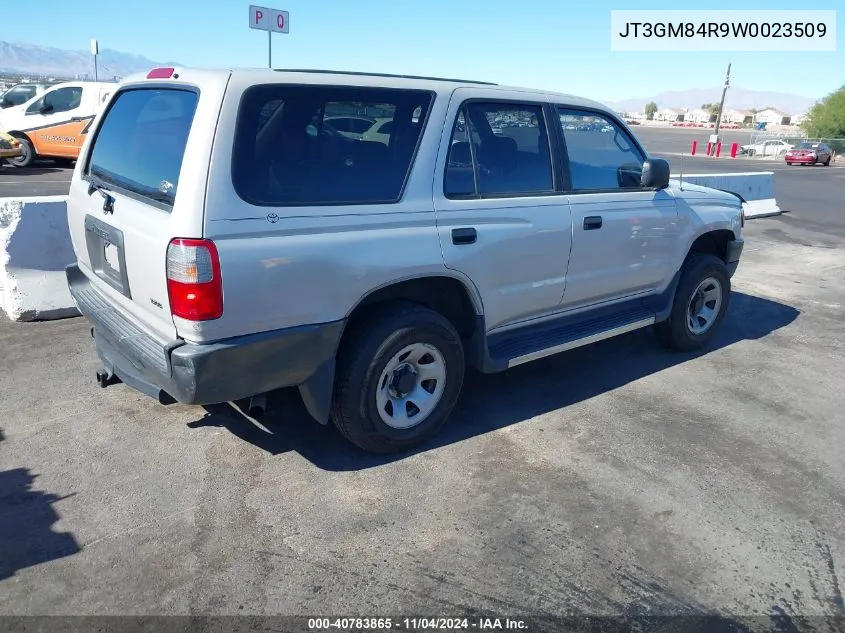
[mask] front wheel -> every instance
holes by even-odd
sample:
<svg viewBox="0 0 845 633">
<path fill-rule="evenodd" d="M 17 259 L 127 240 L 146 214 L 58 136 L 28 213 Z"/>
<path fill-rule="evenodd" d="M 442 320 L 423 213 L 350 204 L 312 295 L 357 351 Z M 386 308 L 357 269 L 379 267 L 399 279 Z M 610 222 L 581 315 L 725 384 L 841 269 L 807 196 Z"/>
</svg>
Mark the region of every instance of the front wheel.
<svg viewBox="0 0 845 633">
<path fill-rule="evenodd" d="M 352 443 L 369 452 L 388 453 L 409 449 L 434 435 L 448 419 L 461 391 L 465 370 L 463 346 L 459 335 L 450 322 L 437 312 L 416 304 L 402 302 L 380 308 L 356 324 L 345 334 L 338 357 L 332 417 L 337 428 Z"/>
<path fill-rule="evenodd" d="M 9 164 L 19 168 L 27 167 L 33 163 L 36 157 L 36 155 L 33 147 L 29 140 L 25 138 L 17 138 L 20 144 L 21 155 L 15 157 L 6 159 Z"/>
<path fill-rule="evenodd" d="M 666 347 L 681 351 L 690 351 L 699 349 L 705 346 L 711 341 L 724 317 L 728 305 L 731 288 L 730 277 L 725 263 L 717 257 L 707 254 L 693 253 L 684 265 L 669 318 L 655 326 L 655 331 L 660 342 Z"/>
</svg>

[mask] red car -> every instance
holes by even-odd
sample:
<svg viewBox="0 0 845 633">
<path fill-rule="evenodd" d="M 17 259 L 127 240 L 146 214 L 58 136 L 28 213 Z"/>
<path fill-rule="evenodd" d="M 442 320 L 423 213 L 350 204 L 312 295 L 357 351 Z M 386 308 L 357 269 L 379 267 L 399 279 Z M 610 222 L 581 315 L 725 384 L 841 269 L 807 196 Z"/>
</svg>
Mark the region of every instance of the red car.
<svg viewBox="0 0 845 633">
<path fill-rule="evenodd" d="M 822 143 L 803 142 L 790 150 L 785 155 L 785 161 L 787 165 L 799 164 L 810 165 L 814 165 L 820 163 L 825 166 L 829 165 L 831 161 L 832 153 L 831 149 L 826 144 Z"/>
</svg>

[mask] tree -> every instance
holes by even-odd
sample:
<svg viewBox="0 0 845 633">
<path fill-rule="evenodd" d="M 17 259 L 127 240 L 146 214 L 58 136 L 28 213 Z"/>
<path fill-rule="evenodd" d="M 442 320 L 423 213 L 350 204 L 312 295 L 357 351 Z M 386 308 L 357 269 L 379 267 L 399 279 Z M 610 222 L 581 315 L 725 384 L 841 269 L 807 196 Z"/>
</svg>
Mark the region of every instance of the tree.
<svg viewBox="0 0 845 633">
<path fill-rule="evenodd" d="M 845 86 L 830 94 L 821 101 L 815 104 L 809 111 L 806 119 L 802 126 L 807 135 L 813 138 L 838 139 L 845 138 Z"/>
<path fill-rule="evenodd" d="M 706 103 L 701 105 L 701 109 L 708 112 L 712 116 L 718 116 L 720 109 L 720 104 L 716 103 Z"/>
<path fill-rule="evenodd" d="M 653 120 L 654 116 L 658 109 L 658 105 L 653 101 L 646 104 L 644 108 L 644 112 L 646 116 L 647 120 Z"/>
</svg>

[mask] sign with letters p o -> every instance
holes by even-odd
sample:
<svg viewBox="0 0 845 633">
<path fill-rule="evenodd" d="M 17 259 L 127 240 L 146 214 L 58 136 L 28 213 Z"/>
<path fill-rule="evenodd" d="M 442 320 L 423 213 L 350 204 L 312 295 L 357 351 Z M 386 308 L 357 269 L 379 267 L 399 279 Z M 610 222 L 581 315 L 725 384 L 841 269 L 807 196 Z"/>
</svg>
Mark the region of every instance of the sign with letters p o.
<svg viewBox="0 0 845 633">
<path fill-rule="evenodd" d="M 289 33 L 289 12 L 265 7 L 249 5 L 249 27 L 254 29 L 282 33 Z"/>
</svg>

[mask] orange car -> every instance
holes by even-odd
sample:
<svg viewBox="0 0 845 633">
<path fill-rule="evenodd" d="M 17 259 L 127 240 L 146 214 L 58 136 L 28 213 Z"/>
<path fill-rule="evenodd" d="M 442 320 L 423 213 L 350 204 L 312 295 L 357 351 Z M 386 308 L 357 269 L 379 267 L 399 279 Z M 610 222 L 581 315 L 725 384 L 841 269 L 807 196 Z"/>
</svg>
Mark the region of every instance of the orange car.
<svg viewBox="0 0 845 633">
<path fill-rule="evenodd" d="M 67 82 L 52 86 L 42 94 L 20 105 L 0 110 L 0 129 L 17 139 L 20 144 L 20 153 L 15 157 L 7 158 L 8 162 L 18 167 L 25 167 L 40 157 L 70 162 L 77 158 L 91 122 L 114 91 L 118 84 L 95 82 Z"/>
</svg>

